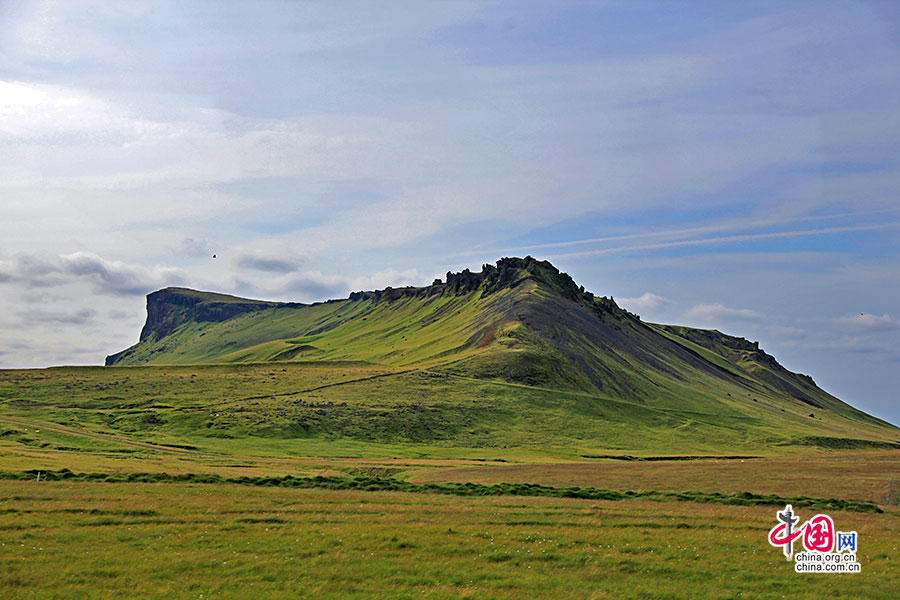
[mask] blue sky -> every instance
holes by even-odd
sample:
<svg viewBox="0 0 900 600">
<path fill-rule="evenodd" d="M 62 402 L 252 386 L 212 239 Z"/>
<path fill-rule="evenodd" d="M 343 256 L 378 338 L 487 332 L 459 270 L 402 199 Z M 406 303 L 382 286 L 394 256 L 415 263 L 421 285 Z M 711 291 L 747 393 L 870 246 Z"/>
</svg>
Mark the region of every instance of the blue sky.
<svg viewBox="0 0 900 600">
<path fill-rule="evenodd" d="M 516 254 L 549 259 L 595 293 L 611 296 L 649 320 L 709 327 L 757 340 L 787 367 L 811 374 L 822 387 L 864 410 L 900 424 L 900 200 L 900 8 L 892 1 L 699 3 L 695 2 L 40 2 L 0 2 L 0 274 L 0 365 L 10 367 L 95 363 L 135 342 L 143 320 L 144 294 L 170 284 L 272 299 L 311 301 L 344 296 L 352 290 L 429 283 L 435 276 Z"/>
</svg>

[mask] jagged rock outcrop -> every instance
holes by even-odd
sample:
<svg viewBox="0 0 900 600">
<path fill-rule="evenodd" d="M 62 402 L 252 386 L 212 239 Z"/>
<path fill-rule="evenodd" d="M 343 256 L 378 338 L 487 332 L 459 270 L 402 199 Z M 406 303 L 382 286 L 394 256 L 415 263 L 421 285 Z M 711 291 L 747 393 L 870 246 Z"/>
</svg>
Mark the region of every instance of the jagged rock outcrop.
<svg viewBox="0 0 900 600">
<path fill-rule="evenodd" d="M 510 257 L 499 259 L 495 265 L 483 264 L 481 272 L 473 273 L 467 268 L 458 273 L 447 272 L 445 282 L 437 278 L 430 286 L 420 287 L 386 288 L 382 290 L 352 292 L 347 299 L 352 301 L 370 300 L 376 303 L 383 301 L 391 302 L 405 297 L 427 297 L 437 295 L 445 296 L 449 295 L 458 296 L 480 291 L 483 297 L 508 288 L 514 288 L 529 280 L 545 284 L 567 299 L 586 304 L 600 310 L 625 314 L 624 310 L 617 306 L 612 298 L 596 297 L 591 292 L 585 291 L 583 286 L 578 286 L 569 274 L 560 271 L 548 261 L 540 261 L 530 256 L 524 258 Z"/>
</svg>

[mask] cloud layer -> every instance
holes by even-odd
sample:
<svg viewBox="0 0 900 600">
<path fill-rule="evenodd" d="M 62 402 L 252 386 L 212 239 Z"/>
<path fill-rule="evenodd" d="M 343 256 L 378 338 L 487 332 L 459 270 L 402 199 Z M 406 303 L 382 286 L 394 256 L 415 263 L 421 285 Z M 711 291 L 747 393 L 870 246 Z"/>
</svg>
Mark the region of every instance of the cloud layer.
<svg viewBox="0 0 900 600">
<path fill-rule="evenodd" d="M 0 262 L 0 283 L 13 284 L 30 288 L 54 288 L 80 282 L 90 283 L 94 293 L 126 296 L 143 295 L 160 287 L 171 285 L 184 285 L 186 278 L 180 269 L 163 266 L 149 268 L 106 259 L 89 252 L 77 252 L 67 255 L 49 257 L 33 254 L 20 253 L 11 260 Z"/>
<path fill-rule="evenodd" d="M 855 332 L 862 332 L 877 333 L 894 331 L 900 328 L 900 320 L 894 318 L 887 314 L 881 316 L 869 314 L 862 314 L 835 319 L 835 323 L 842 327 Z"/>
<path fill-rule="evenodd" d="M 707 325 L 724 325 L 738 321 L 757 321 L 761 318 L 759 314 L 752 310 L 727 307 L 719 303 L 712 304 L 697 304 L 684 313 L 684 319 L 689 322 Z"/>
<path fill-rule="evenodd" d="M 618 298 L 617 303 L 621 306 L 633 312 L 647 316 L 652 316 L 658 313 L 664 307 L 670 304 L 670 300 L 650 292 L 646 292 L 640 296 L 635 298 Z"/>
</svg>

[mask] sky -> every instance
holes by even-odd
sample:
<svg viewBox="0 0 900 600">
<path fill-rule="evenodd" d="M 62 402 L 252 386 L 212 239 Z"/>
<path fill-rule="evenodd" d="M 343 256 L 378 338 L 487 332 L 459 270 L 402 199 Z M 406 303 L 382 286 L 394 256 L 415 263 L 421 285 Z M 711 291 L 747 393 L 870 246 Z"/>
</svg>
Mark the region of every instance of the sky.
<svg viewBox="0 0 900 600">
<path fill-rule="evenodd" d="M 711 328 L 757 341 L 789 369 L 810 374 L 820 386 L 860 409 L 900 425 L 900 5 L 892 0 L 737 2 L 624 1 L 132 2 L 0 1 L 0 368 L 95 364 L 136 342 L 145 316 L 145 294 L 165 286 L 183 286 L 263 299 L 308 302 L 343 297 L 353 290 L 428 284 L 436 277 L 510 256 L 530 255 L 550 261 L 581 284 L 652 321 Z"/>
</svg>

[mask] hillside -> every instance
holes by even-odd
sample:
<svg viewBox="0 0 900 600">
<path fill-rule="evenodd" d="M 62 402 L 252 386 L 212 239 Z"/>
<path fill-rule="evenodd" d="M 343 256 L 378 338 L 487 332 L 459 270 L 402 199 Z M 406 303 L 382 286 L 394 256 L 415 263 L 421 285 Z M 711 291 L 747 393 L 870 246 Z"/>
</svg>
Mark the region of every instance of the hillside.
<svg viewBox="0 0 900 600">
<path fill-rule="evenodd" d="M 390 386 L 411 372 L 432 376 L 434 385 L 417 384 L 423 397 L 439 392 L 463 402 L 470 397 L 458 390 L 470 389 L 472 401 L 484 395 L 477 382 L 495 382 L 543 404 L 549 419 L 531 429 L 549 428 L 577 436 L 614 435 L 606 427 L 618 421 L 632 421 L 654 438 L 687 441 L 697 436 L 746 445 L 793 443 L 841 446 L 843 440 L 900 441 L 898 429 L 855 409 L 817 387 L 810 377 L 790 372 L 752 342 L 713 331 L 647 323 L 616 305 L 612 298 L 592 295 L 550 264 L 530 258 L 505 258 L 476 272 L 452 273 L 428 286 L 351 293 L 349 298 L 308 305 L 264 302 L 171 287 L 148 295 L 148 319 L 137 345 L 107 358 L 107 365 L 184 365 L 221 363 L 322 364 L 336 370 L 359 366 L 380 367 L 402 375 L 370 385 L 372 401 L 404 393 Z M 448 394 L 444 382 L 450 377 L 458 393 Z M 464 410 L 458 405 L 442 407 L 447 414 Z M 563 411 L 566 398 L 581 398 Z M 413 437 L 428 438 L 430 434 L 419 430 Z"/>
</svg>

